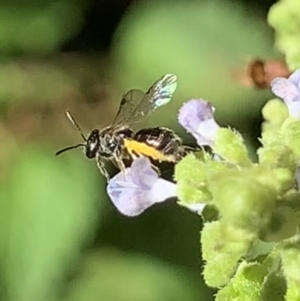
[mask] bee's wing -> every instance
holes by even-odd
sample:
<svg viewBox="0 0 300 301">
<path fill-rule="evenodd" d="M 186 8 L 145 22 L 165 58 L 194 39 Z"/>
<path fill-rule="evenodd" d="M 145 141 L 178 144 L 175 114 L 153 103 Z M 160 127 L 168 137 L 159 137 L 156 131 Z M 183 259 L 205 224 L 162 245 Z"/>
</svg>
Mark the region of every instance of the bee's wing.
<svg viewBox="0 0 300 301">
<path fill-rule="evenodd" d="M 177 77 L 172 74 L 165 75 L 151 86 L 149 90 L 145 93 L 140 90 L 131 90 L 124 95 L 121 101 L 119 109 L 115 119 L 112 126 L 123 124 L 129 125 L 139 121 L 143 117 L 148 115 L 153 112 L 157 108 L 166 104 L 170 101 L 175 90 L 177 86 Z"/>
<path fill-rule="evenodd" d="M 142 101 L 145 96 L 145 93 L 140 90 L 134 89 L 132 90 L 131 90 L 125 94 L 124 94 L 120 103 L 118 111 L 114 120 L 112 124 L 112 126 L 114 126 L 122 124 L 128 124 L 128 119 L 129 121 L 130 117 L 134 115 L 134 111 L 139 105 Z"/>
</svg>

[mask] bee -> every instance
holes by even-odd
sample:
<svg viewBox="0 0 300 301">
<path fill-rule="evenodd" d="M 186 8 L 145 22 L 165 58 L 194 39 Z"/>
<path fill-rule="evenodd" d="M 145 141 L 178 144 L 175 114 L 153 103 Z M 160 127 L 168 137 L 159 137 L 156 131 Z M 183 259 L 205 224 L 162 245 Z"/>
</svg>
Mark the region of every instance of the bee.
<svg viewBox="0 0 300 301">
<path fill-rule="evenodd" d="M 58 155 L 73 148 L 83 147 L 87 158 L 92 159 L 96 159 L 97 165 L 101 173 L 109 180 L 109 174 L 105 167 L 105 161 L 110 161 L 122 171 L 126 168 L 124 160 L 133 160 L 141 156 L 146 156 L 153 160 L 161 162 L 177 162 L 189 152 L 190 148 L 183 145 L 181 139 L 171 129 L 160 127 L 142 129 L 136 132 L 132 129 L 132 125 L 154 112 L 158 108 L 169 103 L 177 86 L 177 77 L 172 74 L 166 74 L 152 85 L 146 93 L 137 89 L 133 89 L 129 91 L 122 97 L 117 114 L 111 125 L 101 130 L 93 129 L 86 139 L 80 127 L 72 116 L 69 111 L 66 112 L 67 118 L 79 132 L 84 142 L 76 145 L 64 148 L 55 154 Z"/>
<path fill-rule="evenodd" d="M 277 60 L 267 60 L 255 59 L 247 63 L 246 68 L 243 73 L 239 75 L 239 81 L 246 86 L 253 87 L 259 89 L 264 89 L 269 88 L 272 80 L 276 77 L 286 77 L 286 78 L 290 76 L 292 72 L 289 70 L 287 65 L 283 61 Z"/>
</svg>

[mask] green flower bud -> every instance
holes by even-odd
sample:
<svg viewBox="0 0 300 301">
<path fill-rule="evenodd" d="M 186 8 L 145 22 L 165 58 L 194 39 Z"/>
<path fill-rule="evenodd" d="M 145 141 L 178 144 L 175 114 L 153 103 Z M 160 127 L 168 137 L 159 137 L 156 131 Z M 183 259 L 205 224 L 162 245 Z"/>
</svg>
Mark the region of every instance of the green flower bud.
<svg viewBox="0 0 300 301">
<path fill-rule="evenodd" d="M 259 183 L 266 187 L 269 187 L 271 191 L 272 189 L 277 195 L 281 195 L 291 189 L 295 186 L 295 170 L 291 170 L 286 168 L 278 168 L 274 169 L 261 165 L 257 165 L 249 172 L 249 176 L 256 179 Z"/>
<path fill-rule="evenodd" d="M 280 167 L 289 169 L 294 172 L 296 171 L 298 159 L 294 152 L 287 146 L 279 143 L 278 144 L 278 140 L 276 143 L 268 144 L 263 147 L 258 149 L 259 164 L 260 163 L 268 166 L 271 168 L 276 168 Z"/>
<path fill-rule="evenodd" d="M 210 192 L 207 186 L 207 176 L 211 173 L 223 169 L 227 168 L 224 162 L 214 161 L 210 155 L 206 154 L 201 161 L 192 154 L 187 156 L 176 165 L 175 170 L 175 179 L 177 182 L 177 190 L 178 196 L 182 205 L 189 204 L 207 203 L 211 202 L 212 197 Z"/>
<path fill-rule="evenodd" d="M 291 118 L 290 116 L 283 124 L 281 130 L 281 135 L 285 144 L 294 151 L 299 158 L 300 154 L 300 120 L 296 118 Z"/>
<path fill-rule="evenodd" d="M 277 141 L 282 141 L 282 139 L 280 131 L 266 131 L 262 132 L 262 138 L 259 138 L 259 140 L 263 146 L 264 146 L 271 144 L 275 144 L 279 142 Z"/>
<path fill-rule="evenodd" d="M 214 203 L 218 208 L 223 219 L 228 223 L 247 230 L 255 234 L 262 228 L 268 225 L 276 197 L 276 192 L 268 187 L 263 186 L 260 182 L 256 180 L 256 174 L 249 172 L 250 170 L 246 169 L 240 171 L 234 170 L 227 172 L 220 172 L 209 180 L 209 184 L 210 190 L 213 196 Z M 272 173 L 268 176 L 272 177 Z"/>
<path fill-rule="evenodd" d="M 182 161 L 178 163 L 175 169 L 175 179 L 177 182 L 177 190 L 178 196 L 182 205 L 186 204 L 190 204 L 205 203 L 210 202 L 211 196 L 207 188 L 206 181 L 205 182 L 206 172 L 205 165 L 193 155 L 188 155 L 190 156 L 185 157 Z"/>
<path fill-rule="evenodd" d="M 284 102 L 276 98 L 271 100 L 266 103 L 262 110 L 262 114 L 265 120 L 266 120 L 263 124 L 262 126 L 263 132 L 268 131 L 276 131 L 280 129 L 280 127 L 284 121 L 288 116 L 288 109 Z"/>
<path fill-rule="evenodd" d="M 174 177 L 177 182 L 186 181 L 191 181 L 195 180 L 196 181 L 201 182 L 205 180 L 205 174 L 203 166 L 200 160 L 196 158 L 197 157 L 193 154 L 189 154 L 191 155 L 188 155 L 184 158 L 176 165 Z"/>
<path fill-rule="evenodd" d="M 289 242 L 283 245 L 280 252 L 282 264 L 283 274 L 284 274 L 287 286 L 287 290 L 285 300 L 289 301 L 293 301 L 300 300 L 300 275 L 299 271 L 300 263 L 300 250 L 299 235 Z"/>
<path fill-rule="evenodd" d="M 217 287 L 225 285 L 233 275 L 235 271 L 240 258 L 246 254 L 249 248 L 249 241 L 245 240 L 237 241 L 231 241 L 225 236 L 223 230 L 224 226 L 222 222 L 218 221 L 217 222 L 205 223 L 201 236 L 202 255 L 206 263 L 203 274 L 205 282 L 212 287 Z"/>
<path fill-rule="evenodd" d="M 216 257 L 223 253 L 224 254 L 233 254 L 234 259 L 239 261 L 239 258 L 247 253 L 250 244 L 250 240 L 246 239 L 242 239 L 234 241 L 227 237 L 224 231 L 224 225 L 223 221 L 214 221 L 216 222 L 205 223 L 201 234 L 202 256 L 204 260 L 209 261 L 215 261 Z"/>
<path fill-rule="evenodd" d="M 292 189 L 282 196 L 281 200 L 283 204 L 285 203 L 292 208 L 297 215 L 298 216 L 299 216 L 300 212 L 300 193 L 299 191 L 295 189 Z M 300 222 L 300 218 L 298 217 L 298 223 Z"/>
<path fill-rule="evenodd" d="M 300 3 L 296 0 L 288 1 L 279 1 L 272 6 L 269 11 L 268 18 L 268 23 L 272 26 L 277 30 L 281 32 L 286 32 L 295 33 L 300 32 L 297 21 L 300 21 Z M 292 16 L 294 18 L 291 20 Z"/>
<path fill-rule="evenodd" d="M 226 128 L 220 128 L 217 132 L 215 142 L 214 151 L 227 161 L 227 162 L 235 164 L 244 166 L 248 166 L 252 164 L 252 163 L 248 155 L 248 153 L 242 137 L 239 133 L 233 130 Z"/>
<path fill-rule="evenodd" d="M 225 254 L 219 254 L 216 258 L 216 260 L 210 261 L 209 261 L 204 265 L 203 274 L 203 278 L 206 284 L 207 285 L 214 288 L 218 288 L 227 284 L 235 273 L 238 263 L 239 258 L 234 258 L 234 256 Z"/>
<path fill-rule="evenodd" d="M 249 243 L 254 241 L 257 237 L 257 231 L 253 231 L 251 228 L 247 227 L 242 227 L 239 225 L 234 224 L 231 220 L 227 220 L 223 218 L 222 219 L 223 227 L 222 231 L 223 235 L 228 241 L 237 242 L 244 242 Z"/>
<path fill-rule="evenodd" d="M 288 238 L 296 234 L 297 230 L 298 230 L 297 219 L 296 215 L 293 209 L 287 206 L 280 206 L 275 208 L 274 212 L 268 226 L 261 231 L 260 235 L 260 239 L 264 241 L 269 241 L 278 242 Z"/>
<path fill-rule="evenodd" d="M 276 39 L 276 44 L 280 51 L 284 53 L 286 57 L 288 65 L 292 70 L 296 69 L 300 67 L 300 48 L 299 44 L 300 32 L 299 26 L 300 20 L 300 5 L 299 1 L 295 0 L 287 0 L 283 1 L 281 0 L 276 3 L 270 8 L 268 16 L 268 23 L 275 29 Z"/>
</svg>

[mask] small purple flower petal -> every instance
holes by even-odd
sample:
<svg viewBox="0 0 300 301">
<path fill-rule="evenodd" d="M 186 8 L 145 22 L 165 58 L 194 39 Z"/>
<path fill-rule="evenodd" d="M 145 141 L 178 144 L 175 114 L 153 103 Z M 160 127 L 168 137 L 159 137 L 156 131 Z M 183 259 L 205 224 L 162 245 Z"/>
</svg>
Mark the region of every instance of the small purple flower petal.
<svg viewBox="0 0 300 301">
<path fill-rule="evenodd" d="M 272 92 L 277 96 L 283 100 L 288 107 L 290 116 L 300 118 L 300 69 L 296 71 L 287 79 L 283 77 L 278 77 L 272 80 L 270 84 Z"/>
<path fill-rule="evenodd" d="M 189 132 L 196 138 L 198 145 L 207 145 L 212 146 L 214 145 L 215 137 L 216 133 L 220 127 L 214 120 L 214 113 L 215 109 L 208 101 L 201 99 L 192 99 L 185 103 L 180 110 L 178 118 L 180 124 Z"/>
<path fill-rule="evenodd" d="M 154 171 L 148 158 L 142 157 L 133 161 L 131 167 L 126 169 L 126 172 L 120 172 L 109 181 L 107 188 L 107 192 L 114 205 L 123 214 L 129 216 L 135 216 L 140 214 L 148 208 L 156 203 L 162 202 L 171 197 L 176 197 L 176 185 L 173 183 L 163 179 L 159 178 L 158 174 Z"/>
<path fill-rule="evenodd" d="M 297 86 L 288 79 L 279 77 L 277 77 L 271 81 L 271 88 L 273 93 L 277 96 L 281 98 L 285 101 L 287 105 L 295 101 L 299 101 L 299 90 Z"/>
<path fill-rule="evenodd" d="M 300 82 L 300 69 L 298 69 L 289 76 L 288 80 L 294 84 L 294 85 L 298 87 L 299 90 Z"/>
</svg>

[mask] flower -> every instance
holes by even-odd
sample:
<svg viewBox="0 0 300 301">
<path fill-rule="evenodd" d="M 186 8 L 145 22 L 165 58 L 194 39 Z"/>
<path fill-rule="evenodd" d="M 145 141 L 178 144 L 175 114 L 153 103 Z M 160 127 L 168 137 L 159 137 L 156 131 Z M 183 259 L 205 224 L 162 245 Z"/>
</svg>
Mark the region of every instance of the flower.
<svg viewBox="0 0 300 301">
<path fill-rule="evenodd" d="M 152 168 L 150 160 L 146 157 L 142 157 L 133 161 L 133 162 L 130 168 L 126 168 L 125 172 L 121 172 L 114 176 L 109 182 L 107 188 L 107 192 L 111 200 L 117 209 L 123 214 L 129 216 L 136 216 L 140 214 L 148 208 L 156 203 L 162 202 L 169 198 L 177 196 L 175 184 L 166 180 L 159 178 L 158 174 Z"/>
<path fill-rule="evenodd" d="M 271 84 L 271 89 L 274 94 L 283 100 L 288 107 L 290 116 L 300 118 L 300 69 L 298 69 L 287 79 L 283 77 L 277 77 L 271 81 L 270 86 Z"/>
<path fill-rule="evenodd" d="M 179 112 L 178 119 L 180 124 L 190 133 L 196 138 L 198 145 L 202 146 L 207 145 L 212 146 L 214 145 L 215 137 L 217 132 L 220 127 L 214 120 L 214 113 L 215 109 L 208 101 L 201 99 L 192 99 L 185 103 L 182 107 Z"/>
<path fill-rule="evenodd" d="M 139 215 L 148 208 L 157 203 L 163 202 L 168 199 L 173 197 L 177 197 L 176 184 L 161 178 L 158 175 L 152 168 L 150 160 L 145 157 L 141 157 L 135 160 L 134 160 L 130 168 L 126 168 L 125 172 L 120 172 L 109 181 L 107 188 L 107 192 L 111 200 L 117 209 L 124 215 L 133 217 Z M 192 212 L 201 212 L 206 205 L 201 203 L 197 204 L 181 204 Z"/>
</svg>

